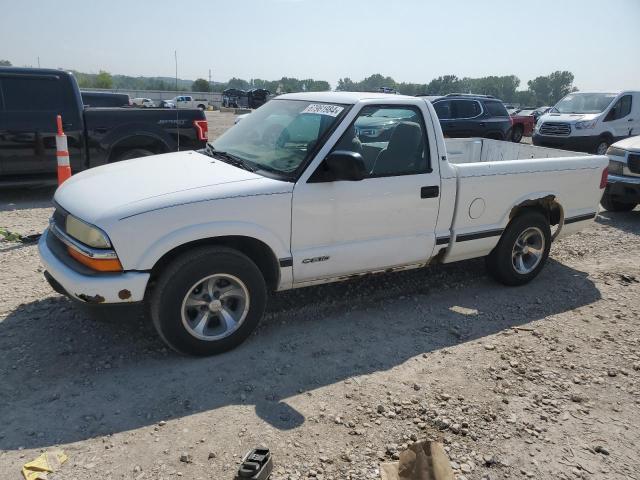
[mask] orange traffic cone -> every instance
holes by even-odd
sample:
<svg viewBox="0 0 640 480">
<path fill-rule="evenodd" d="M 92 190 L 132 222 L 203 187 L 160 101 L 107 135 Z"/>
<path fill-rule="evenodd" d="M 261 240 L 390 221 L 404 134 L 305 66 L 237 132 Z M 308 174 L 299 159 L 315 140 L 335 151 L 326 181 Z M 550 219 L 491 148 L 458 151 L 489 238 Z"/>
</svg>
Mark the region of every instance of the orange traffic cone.
<svg viewBox="0 0 640 480">
<path fill-rule="evenodd" d="M 56 154 L 57 158 L 57 167 L 58 187 L 71 176 L 71 170 L 67 142 L 67 138 L 63 131 L 61 115 L 57 115 L 57 127 L 56 144 L 57 150 Z"/>
</svg>

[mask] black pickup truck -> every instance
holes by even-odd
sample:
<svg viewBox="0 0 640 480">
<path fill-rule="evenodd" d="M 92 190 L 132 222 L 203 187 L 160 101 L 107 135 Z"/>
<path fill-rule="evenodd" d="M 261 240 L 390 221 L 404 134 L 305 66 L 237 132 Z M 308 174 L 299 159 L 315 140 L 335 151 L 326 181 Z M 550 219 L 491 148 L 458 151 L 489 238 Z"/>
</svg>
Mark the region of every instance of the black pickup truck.
<svg viewBox="0 0 640 480">
<path fill-rule="evenodd" d="M 72 173 L 116 161 L 172 151 L 204 148 L 207 140 L 208 127 L 204 112 L 198 109 L 189 110 L 181 109 L 170 110 L 156 109 L 96 108 L 85 107 L 76 81 L 72 74 L 60 70 L 0 67 L 0 187 L 33 183 L 49 183 L 56 176 L 56 116 L 61 114 L 69 150 Z"/>
</svg>

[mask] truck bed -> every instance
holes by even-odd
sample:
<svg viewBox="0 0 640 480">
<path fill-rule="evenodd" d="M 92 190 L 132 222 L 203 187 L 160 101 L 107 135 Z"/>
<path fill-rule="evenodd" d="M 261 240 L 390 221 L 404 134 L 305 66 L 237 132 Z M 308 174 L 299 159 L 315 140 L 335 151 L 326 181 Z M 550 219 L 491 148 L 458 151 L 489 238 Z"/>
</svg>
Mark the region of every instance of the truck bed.
<svg viewBox="0 0 640 480">
<path fill-rule="evenodd" d="M 457 191 L 451 232 L 454 237 L 471 234 L 478 235 L 477 240 L 454 243 L 446 254 L 445 261 L 454 261 L 477 256 L 494 247 L 500 235 L 489 236 L 490 232 L 501 232 L 508 224 L 513 208 L 528 200 L 547 199 L 554 200 L 562 206 L 559 235 L 569 234 L 584 227 L 579 222 L 593 219 L 598 211 L 599 191 L 603 171 L 609 163 L 607 157 L 494 140 L 470 138 L 466 139 L 446 139 L 448 161 L 452 164 L 456 173 L 455 179 L 442 178 L 442 182 L 455 181 Z M 484 239 L 478 232 L 488 232 Z"/>
<path fill-rule="evenodd" d="M 517 143 L 481 138 L 462 138 L 460 139 L 445 139 L 445 144 L 447 149 L 448 161 L 453 164 L 461 164 L 483 162 L 530 159 L 551 158 L 582 157 L 586 157 L 591 155 L 583 153 L 551 148 L 541 147 L 521 143 Z"/>
</svg>

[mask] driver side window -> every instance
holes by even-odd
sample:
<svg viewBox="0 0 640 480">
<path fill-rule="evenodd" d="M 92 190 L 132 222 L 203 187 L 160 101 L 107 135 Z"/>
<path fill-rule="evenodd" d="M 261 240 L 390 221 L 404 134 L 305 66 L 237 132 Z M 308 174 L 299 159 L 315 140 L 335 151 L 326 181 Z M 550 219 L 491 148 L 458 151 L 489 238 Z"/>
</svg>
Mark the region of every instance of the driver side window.
<svg viewBox="0 0 640 480">
<path fill-rule="evenodd" d="M 627 116 L 631 112 L 632 100 L 632 95 L 625 95 L 620 98 L 612 108 L 607 116 L 606 121 L 615 120 L 623 118 Z"/>
<path fill-rule="evenodd" d="M 366 178 L 387 177 L 425 173 L 430 171 L 430 164 L 428 143 L 421 113 L 418 108 L 406 106 L 367 106 L 362 109 L 354 121 L 348 128 L 331 151 L 348 151 L 362 155 L 367 173 Z"/>
</svg>

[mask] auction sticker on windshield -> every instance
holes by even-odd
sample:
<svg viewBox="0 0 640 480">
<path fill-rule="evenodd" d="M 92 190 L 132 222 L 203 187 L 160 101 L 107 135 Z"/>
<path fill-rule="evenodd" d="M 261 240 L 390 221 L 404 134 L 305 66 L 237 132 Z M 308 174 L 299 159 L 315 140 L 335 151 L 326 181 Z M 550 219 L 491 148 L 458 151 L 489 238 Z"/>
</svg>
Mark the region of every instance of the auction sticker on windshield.
<svg viewBox="0 0 640 480">
<path fill-rule="evenodd" d="M 337 117 L 344 109 L 344 107 L 336 105 L 322 104 L 310 104 L 300 113 L 311 113 L 331 116 L 332 117 Z"/>
</svg>

